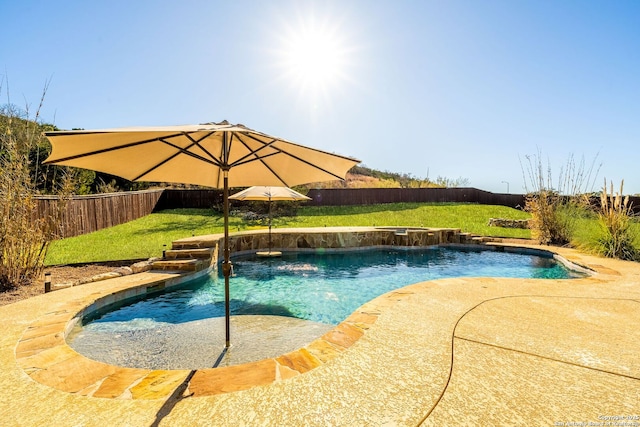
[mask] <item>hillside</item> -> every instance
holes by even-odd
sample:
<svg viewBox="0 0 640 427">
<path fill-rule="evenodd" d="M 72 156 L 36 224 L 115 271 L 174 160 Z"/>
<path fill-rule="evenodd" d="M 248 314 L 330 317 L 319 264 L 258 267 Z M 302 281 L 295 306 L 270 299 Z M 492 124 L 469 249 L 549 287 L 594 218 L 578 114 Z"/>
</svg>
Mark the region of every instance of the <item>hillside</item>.
<svg viewBox="0 0 640 427">
<path fill-rule="evenodd" d="M 439 177 L 434 180 L 417 178 L 409 174 L 404 174 L 385 171 L 379 171 L 362 165 L 358 165 L 353 168 L 347 173 L 345 181 L 331 181 L 306 185 L 300 188 L 403 188 L 438 188 L 467 186 L 469 181 L 461 177 L 455 180 Z"/>
</svg>

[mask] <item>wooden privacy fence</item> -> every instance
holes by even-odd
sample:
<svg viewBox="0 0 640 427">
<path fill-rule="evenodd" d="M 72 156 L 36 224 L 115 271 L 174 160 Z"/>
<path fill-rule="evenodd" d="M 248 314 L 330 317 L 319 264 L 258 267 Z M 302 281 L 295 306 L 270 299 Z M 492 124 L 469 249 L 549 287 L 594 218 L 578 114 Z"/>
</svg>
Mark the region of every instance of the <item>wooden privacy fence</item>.
<svg viewBox="0 0 640 427">
<path fill-rule="evenodd" d="M 201 190 L 173 189 L 152 190 L 72 197 L 62 217 L 61 233 L 64 238 L 84 234 L 127 222 L 163 209 L 204 208 L 222 208 L 222 190 L 214 189 Z M 474 188 L 424 188 L 420 189 L 382 188 L 347 189 L 312 189 L 307 194 L 312 200 L 300 203 L 309 206 L 369 205 L 391 203 L 473 203 L 493 205 L 501 205 L 519 209 L 524 207 L 525 195 L 492 193 Z M 41 218 L 47 217 L 55 210 L 58 199 L 54 196 L 38 196 L 37 214 Z M 640 197 L 630 197 L 635 214 L 640 214 Z M 238 189 L 232 189 L 231 194 L 235 193 Z"/>
<path fill-rule="evenodd" d="M 130 221 L 152 213 L 164 190 L 152 190 L 116 193 L 82 196 L 73 196 L 67 203 L 66 209 L 62 212 L 60 230 L 62 237 L 71 237 L 88 233 Z M 37 217 L 42 218 L 50 217 L 57 208 L 58 200 L 57 196 L 37 196 Z"/>
<path fill-rule="evenodd" d="M 520 209 L 524 209 L 526 195 L 516 194 L 494 193 L 474 188 L 368 188 L 356 189 L 344 188 L 342 189 L 310 189 L 306 195 L 313 200 L 302 202 L 296 202 L 301 205 L 314 206 L 330 206 L 367 205 L 393 203 L 473 203 L 491 205 L 500 205 Z M 222 190 L 216 189 L 203 190 L 171 189 L 165 189 L 159 200 L 155 210 L 189 208 L 217 208 L 221 209 L 223 198 Z M 640 215 L 640 197 L 629 197 L 635 215 Z M 591 199 L 593 207 L 599 207 L 600 200 L 598 196 Z M 241 189 L 231 189 L 230 194 L 233 194 Z M 232 201 L 232 205 L 244 203 Z"/>
<path fill-rule="evenodd" d="M 474 203 L 496 205 L 502 205 L 517 208 L 524 208 L 524 196 L 515 194 L 497 194 L 473 188 L 364 188 L 362 189 L 327 189 L 311 190 L 306 194 L 313 199 L 306 205 L 325 206 L 358 205 L 364 205 L 390 203 L 418 203 L 439 202 Z"/>
<path fill-rule="evenodd" d="M 498 194 L 472 188 L 429 188 L 413 189 L 391 188 L 375 188 L 347 189 L 312 189 L 307 194 L 312 200 L 299 203 L 311 206 L 330 206 L 363 205 L 408 202 L 424 203 L 429 202 L 459 202 L 500 205 L 518 208 L 524 207 L 524 196 L 513 194 Z M 175 208 L 208 208 L 222 205 L 222 190 L 198 190 L 166 189 L 159 202 L 156 210 Z M 235 193 L 238 189 L 232 189 L 230 193 Z"/>
<path fill-rule="evenodd" d="M 155 210 L 158 211 L 166 209 L 195 208 L 211 208 L 215 206 L 222 207 L 223 199 L 223 191 L 218 189 L 199 189 L 195 190 L 179 189 L 165 189 L 159 200 Z M 231 194 L 236 193 L 232 189 Z"/>
</svg>

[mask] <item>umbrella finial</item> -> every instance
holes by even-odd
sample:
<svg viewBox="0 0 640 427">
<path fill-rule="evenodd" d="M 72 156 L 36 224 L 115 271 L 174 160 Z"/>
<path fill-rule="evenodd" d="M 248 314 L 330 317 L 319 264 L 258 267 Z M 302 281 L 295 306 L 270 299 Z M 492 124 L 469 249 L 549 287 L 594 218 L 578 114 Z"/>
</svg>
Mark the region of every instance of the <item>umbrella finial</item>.
<svg viewBox="0 0 640 427">
<path fill-rule="evenodd" d="M 231 124 L 226 120 L 222 120 L 222 121 L 218 123 L 214 122 L 209 122 L 199 124 L 203 126 L 205 126 L 203 125 L 216 126 L 228 126 Z"/>
</svg>

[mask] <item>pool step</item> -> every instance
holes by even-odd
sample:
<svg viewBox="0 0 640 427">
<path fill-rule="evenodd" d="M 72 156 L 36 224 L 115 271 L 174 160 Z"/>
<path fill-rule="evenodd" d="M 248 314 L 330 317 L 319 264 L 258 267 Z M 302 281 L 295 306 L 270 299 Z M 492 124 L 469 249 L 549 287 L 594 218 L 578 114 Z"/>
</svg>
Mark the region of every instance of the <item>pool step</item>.
<svg viewBox="0 0 640 427">
<path fill-rule="evenodd" d="M 165 260 L 190 259 L 210 259 L 212 256 L 214 248 L 201 248 L 199 249 L 173 249 L 165 251 Z"/>
<path fill-rule="evenodd" d="M 162 260 L 153 262 L 152 269 L 156 270 L 160 270 L 167 271 L 165 270 L 184 271 L 199 271 L 208 268 L 209 264 L 208 260 L 198 259 L 176 259 L 170 260 L 164 259 Z"/>
<path fill-rule="evenodd" d="M 207 238 L 210 236 L 203 236 L 198 238 L 172 242 L 172 249 L 176 250 L 189 249 L 200 249 L 207 248 L 212 249 L 216 247 L 219 236 L 215 236 L 215 240 L 212 240 L 212 238 Z"/>
</svg>

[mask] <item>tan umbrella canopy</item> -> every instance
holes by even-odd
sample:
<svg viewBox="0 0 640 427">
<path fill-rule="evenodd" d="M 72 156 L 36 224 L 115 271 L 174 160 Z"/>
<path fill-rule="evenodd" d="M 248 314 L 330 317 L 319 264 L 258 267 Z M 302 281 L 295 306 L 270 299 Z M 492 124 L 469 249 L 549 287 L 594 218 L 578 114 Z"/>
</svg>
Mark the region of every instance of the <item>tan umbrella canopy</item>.
<svg viewBox="0 0 640 427">
<path fill-rule="evenodd" d="M 230 346 L 229 319 L 229 279 L 231 268 L 229 257 L 228 216 L 228 188 L 258 185 L 289 187 L 307 183 L 344 179 L 348 170 L 360 161 L 355 159 L 303 146 L 247 128 L 243 125 L 233 125 L 225 122 L 177 126 L 119 128 L 113 129 L 46 132 L 46 136 L 51 142 L 53 149 L 51 154 L 44 163 L 71 166 L 99 171 L 135 181 L 166 182 L 192 184 L 224 189 L 224 259 L 222 267 L 225 280 L 226 347 Z"/>
<path fill-rule="evenodd" d="M 272 214 L 271 209 L 272 205 L 272 201 L 293 201 L 310 200 L 312 199 L 288 187 L 274 186 L 254 186 L 236 193 L 228 198 L 231 199 L 245 201 L 267 201 L 269 204 L 269 219 L 268 252 L 265 254 L 258 252 L 259 255 L 263 254 L 268 256 L 279 255 L 279 252 L 272 252 L 271 227 L 272 229 Z"/>
<path fill-rule="evenodd" d="M 254 186 L 236 193 L 228 198 L 230 199 L 246 201 L 288 201 L 311 200 L 311 198 L 287 187 L 275 186 Z"/>
<path fill-rule="evenodd" d="M 242 125 L 232 125 L 224 122 L 195 125 L 156 127 L 145 127 L 49 132 L 45 134 L 52 143 L 53 151 L 45 163 L 71 166 L 104 172 L 134 181 L 167 182 L 200 185 L 223 189 L 225 174 L 228 178 L 228 187 L 246 187 L 257 185 L 294 187 L 301 184 L 345 178 L 346 172 L 360 161 L 303 146 L 250 129 Z"/>
</svg>

